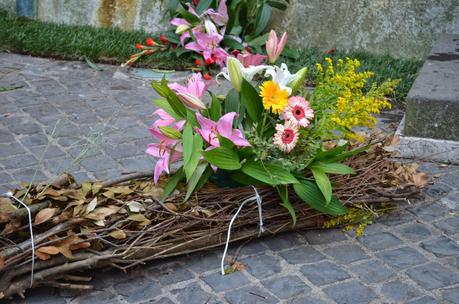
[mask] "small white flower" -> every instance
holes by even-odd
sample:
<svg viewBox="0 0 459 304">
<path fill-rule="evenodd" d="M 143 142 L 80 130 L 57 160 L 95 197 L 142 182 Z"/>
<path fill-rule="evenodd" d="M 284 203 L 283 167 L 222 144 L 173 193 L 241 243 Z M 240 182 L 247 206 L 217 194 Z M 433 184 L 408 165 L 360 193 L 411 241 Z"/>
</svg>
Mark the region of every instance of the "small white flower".
<svg viewBox="0 0 459 304">
<path fill-rule="evenodd" d="M 302 70 L 301 70 L 295 74 L 291 74 L 288 69 L 287 65 L 283 62 L 280 67 L 276 66 L 270 66 L 266 69 L 265 76 L 271 76 L 271 79 L 278 84 L 281 89 L 287 89 L 289 96 L 292 92 L 292 84 L 301 77 L 302 73 Z"/>
<path fill-rule="evenodd" d="M 266 65 L 250 66 L 246 68 L 243 65 L 238 59 L 229 56 L 227 59 L 227 65 L 216 77 L 217 81 L 220 75 L 222 76 L 231 82 L 236 90 L 239 93 L 243 78 L 248 81 L 251 81 L 256 74 L 265 70 L 270 67 Z"/>
</svg>

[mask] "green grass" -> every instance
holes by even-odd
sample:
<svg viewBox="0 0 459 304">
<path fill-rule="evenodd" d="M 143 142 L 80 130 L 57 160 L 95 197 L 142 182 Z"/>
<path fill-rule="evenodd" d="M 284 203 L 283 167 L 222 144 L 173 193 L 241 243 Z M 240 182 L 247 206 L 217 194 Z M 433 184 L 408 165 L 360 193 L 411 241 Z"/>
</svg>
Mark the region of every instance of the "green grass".
<svg viewBox="0 0 459 304">
<path fill-rule="evenodd" d="M 125 62 L 130 55 L 135 52 L 134 44 L 145 40 L 150 34 L 140 31 L 127 32 L 117 29 L 96 28 L 88 26 L 75 26 L 61 25 L 33 20 L 14 16 L 0 10 L 0 50 L 33 55 L 33 56 L 50 57 L 69 60 L 82 60 L 86 57 L 95 62 L 118 64 Z M 347 56 L 357 58 L 361 61 L 363 69 L 375 72 L 374 81 L 380 82 L 388 78 L 402 80 L 394 97 L 399 100 L 403 100 L 410 88 L 422 63 L 421 61 L 416 60 L 396 59 L 387 55 L 373 55 L 362 52 L 355 52 L 347 53 L 338 51 L 331 56 L 336 59 L 343 58 Z M 183 69 L 192 67 L 192 60 L 186 55 L 177 58 L 173 51 L 164 51 L 141 60 L 135 65 L 161 69 Z M 295 60 L 285 59 L 291 71 L 295 71 L 304 66 L 308 67 L 310 79 L 314 81 L 313 77 L 316 63 L 323 63 L 326 53 L 316 49 L 300 50 L 300 58 Z"/>
</svg>

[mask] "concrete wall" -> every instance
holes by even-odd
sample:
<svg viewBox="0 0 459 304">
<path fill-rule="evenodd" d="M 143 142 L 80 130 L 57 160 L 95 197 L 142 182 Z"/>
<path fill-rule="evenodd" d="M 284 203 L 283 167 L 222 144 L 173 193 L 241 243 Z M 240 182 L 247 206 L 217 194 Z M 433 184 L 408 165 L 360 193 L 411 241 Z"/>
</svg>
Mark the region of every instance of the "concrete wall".
<svg viewBox="0 0 459 304">
<path fill-rule="evenodd" d="M 293 42 L 298 46 L 312 46 L 327 49 L 335 47 L 341 49 L 361 49 L 375 53 L 389 53 L 397 57 L 409 57 L 422 58 L 428 54 L 434 41 L 440 33 L 459 33 L 459 0 L 292 0 L 290 6 L 286 12 L 278 15 L 273 21 L 274 26 L 279 30 L 286 30 L 289 34 L 289 41 Z"/>
<path fill-rule="evenodd" d="M 300 47 L 316 47 L 327 49 L 335 47 L 341 49 L 361 49 L 375 53 L 388 53 L 398 57 L 422 58 L 427 55 L 435 38 L 441 33 L 459 33 L 459 0 L 291 0 L 291 5 L 285 13 L 276 13 L 272 21 L 273 27 L 280 31 L 288 31 L 291 42 Z M 143 29 L 149 32 L 159 32 L 168 27 L 163 18 L 166 13 L 167 0 L 36 0 L 38 19 L 60 23 L 109 27 L 114 26 L 127 30 L 134 29 Z M 0 0 L 0 7 L 14 12 L 15 0 Z"/>
</svg>

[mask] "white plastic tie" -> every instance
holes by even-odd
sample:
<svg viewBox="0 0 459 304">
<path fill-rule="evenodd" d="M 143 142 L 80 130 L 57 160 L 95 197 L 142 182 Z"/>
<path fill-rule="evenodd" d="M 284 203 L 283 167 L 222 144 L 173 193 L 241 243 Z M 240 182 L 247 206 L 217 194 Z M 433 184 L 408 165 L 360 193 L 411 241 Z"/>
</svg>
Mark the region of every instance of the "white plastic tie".
<svg viewBox="0 0 459 304">
<path fill-rule="evenodd" d="M 225 261 L 228 249 L 231 236 L 231 229 L 233 224 L 235 220 L 246 203 L 252 202 L 256 202 L 257 203 L 259 218 L 259 237 L 265 230 L 263 225 L 262 208 L 262 200 L 256 188 L 252 186 L 253 190 L 254 188 L 255 195 L 249 198 L 248 198 L 242 202 L 237 211 L 232 218 L 229 225 L 228 230 L 226 242 L 221 262 L 221 274 L 225 276 L 225 268 L 224 270 Z"/>
<path fill-rule="evenodd" d="M 32 255 L 31 258 L 31 268 L 30 287 L 34 286 L 33 285 L 34 277 L 34 270 L 35 258 L 34 260 L 35 254 L 35 248 L 33 231 L 32 222 L 32 215 L 30 209 L 27 204 L 13 196 L 14 195 L 10 192 L 6 192 L 1 196 L 9 198 L 23 206 L 27 211 L 28 215 L 29 226 L 29 230 L 31 242 Z"/>
</svg>

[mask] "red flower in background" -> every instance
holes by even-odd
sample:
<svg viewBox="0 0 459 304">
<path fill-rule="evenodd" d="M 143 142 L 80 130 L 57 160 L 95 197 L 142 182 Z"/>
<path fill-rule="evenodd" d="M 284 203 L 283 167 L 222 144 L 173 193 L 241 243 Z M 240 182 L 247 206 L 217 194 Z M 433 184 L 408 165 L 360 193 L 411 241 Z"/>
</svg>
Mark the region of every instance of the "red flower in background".
<svg viewBox="0 0 459 304">
<path fill-rule="evenodd" d="M 196 7 L 199 3 L 199 0 L 193 0 L 193 3 Z"/>
<path fill-rule="evenodd" d="M 212 78 L 209 73 L 205 73 L 203 77 L 204 77 L 205 80 L 211 80 Z"/>
<path fill-rule="evenodd" d="M 169 42 L 165 36 L 164 35 L 160 35 L 159 40 L 164 44 L 170 43 Z"/>
<path fill-rule="evenodd" d="M 197 59 L 196 58 L 194 62 L 195 64 L 195 65 L 199 67 L 199 66 L 203 65 L 202 64 L 201 60 Z"/>
<path fill-rule="evenodd" d="M 146 45 L 149 46 L 153 46 L 155 43 L 153 39 L 151 38 L 147 38 L 146 41 Z"/>
<path fill-rule="evenodd" d="M 140 43 L 136 43 L 135 46 L 136 49 L 142 49 L 143 47 Z"/>
</svg>

